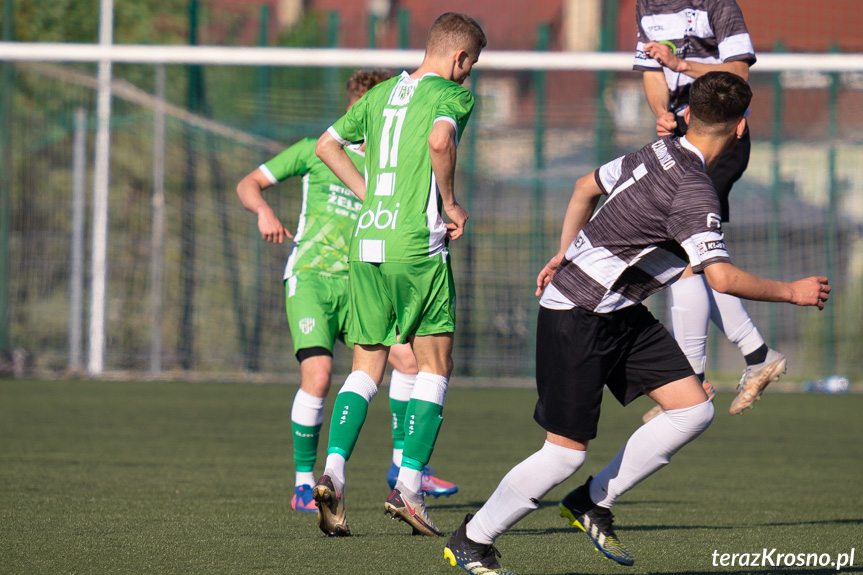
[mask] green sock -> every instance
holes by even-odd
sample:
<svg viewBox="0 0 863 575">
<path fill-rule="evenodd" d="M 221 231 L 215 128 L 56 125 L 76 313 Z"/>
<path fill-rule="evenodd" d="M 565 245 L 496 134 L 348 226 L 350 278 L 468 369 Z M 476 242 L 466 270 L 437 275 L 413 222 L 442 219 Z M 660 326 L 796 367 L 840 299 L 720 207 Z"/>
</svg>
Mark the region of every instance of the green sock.
<svg viewBox="0 0 863 575">
<path fill-rule="evenodd" d="M 392 417 L 392 431 L 393 445 L 394 449 L 403 449 L 405 437 L 405 417 L 408 406 L 408 401 L 401 401 L 390 398 L 390 405 Z"/>
<path fill-rule="evenodd" d="M 328 449 L 328 453 L 337 453 L 343 456 L 345 460 L 349 459 L 355 446 L 366 417 L 368 409 L 368 403 L 361 395 L 351 392 L 340 392 L 336 398 L 331 423 Z"/>
<path fill-rule="evenodd" d="M 443 419 L 442 414 L 443 406 L 430 402 L 412 399 L 408 403 L 406 415 L 406 436 L 404 444 L 403 461 L 402 465 L 412 469 L 421 471 L 430 460 Z"/>
<path fill-rule="evenodd" d="M 315 464 L 320 433 L 322 425 L 319 425 L 311 427 L 292 422 L 294 454 L 294 460 L 297 472 L 312 472 Z"/>
</svg>

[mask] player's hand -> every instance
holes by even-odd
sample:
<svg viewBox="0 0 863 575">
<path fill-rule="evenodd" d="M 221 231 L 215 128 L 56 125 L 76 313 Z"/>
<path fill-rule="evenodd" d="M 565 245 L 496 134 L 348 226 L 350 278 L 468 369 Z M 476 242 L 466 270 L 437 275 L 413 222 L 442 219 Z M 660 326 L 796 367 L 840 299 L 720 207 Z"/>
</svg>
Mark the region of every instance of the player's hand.
<svg viewBox="0 0 863 575">
<path fill-rule="evenodd" d="M 260 211 L 258 215 L 258 224 L 259 230 L 263 239 L 268 242 L 282 244 L 286 238 L 292 239 L 293 235 L 284 227 L 274 213 L 271 208 L 265 208 Z"/>
<path fill-rule="evenodd" d="M 537 288 L 535 292 L 535 297 L 540 297 L 546 287 L 552 280 L 563 258 L 564 254 L 562 252 L 555 255 L 543 268 L 537 276 L 536 284 Z"/>
<path fill-rule="evenodd" d="M 657 42 L 648 42 L 644 47 L 644 53 L 651 58 L 657 61 L 657 62 L 673 71 L 679 72 L 683 71 L 685 60 L 677 57 L 675 50 L 666 44 Z"/>
<path fill-rule="evenodd" d="M 456 202 L 454 202 L 449 206 L 444 205 L 444 211 L 451 221 L 452 222 L 447 224 L 447 230 L 446 238 L 453 240 L 458 239 L 464 232 L 465 225 L 469 217 L 468 213 Z"/>
<path fill-rule="evenodd" d="M 815 276 L 796 281 L 791 284 L 793 293 L 791 303 L 802 306 L 817 306 L 819 310 L 823 310 L 825 302 L 829 299 L 829 294 L 831 289 L 828 283 L 828 278 L 823 276 Z"/>
<path fill-rule="evenodd" d="M 658 136 L 661 137 L 671 135 L 677 126 L 676 116 L 671 112 L 667 111 L 662 113 L 657 117 L 656 130 Z"/>
</svg>

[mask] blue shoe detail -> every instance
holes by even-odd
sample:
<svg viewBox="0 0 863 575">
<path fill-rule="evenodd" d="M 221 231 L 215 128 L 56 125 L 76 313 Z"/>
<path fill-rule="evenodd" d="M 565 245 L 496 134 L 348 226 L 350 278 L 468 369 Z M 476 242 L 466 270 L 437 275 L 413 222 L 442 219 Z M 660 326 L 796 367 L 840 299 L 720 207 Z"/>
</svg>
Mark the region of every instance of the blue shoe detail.
<svg viewBox="0 0 863 575">
<path fill-rule="evenodd" d="M 458 491 L 458 486 L 453 483 L 443 480 L 435 476 L 435 470 L 428 466 L 424 466 L 421 487 L 423 493 L 434 496 L 436 498 L 443 495 L 448 497 Z M 398 478 L 400 467 L 392 463 L 387 474 L 387 482 L 391 490 L 394 489 Z"/>
<path fill-rule="evenodd" d="M 291 500 L 291 508 L 296 511 L 314 513 L 318 510 L 313 497 L 313 489 L 311 485 L 295 486 L 295 493 Z"/>
</svg>

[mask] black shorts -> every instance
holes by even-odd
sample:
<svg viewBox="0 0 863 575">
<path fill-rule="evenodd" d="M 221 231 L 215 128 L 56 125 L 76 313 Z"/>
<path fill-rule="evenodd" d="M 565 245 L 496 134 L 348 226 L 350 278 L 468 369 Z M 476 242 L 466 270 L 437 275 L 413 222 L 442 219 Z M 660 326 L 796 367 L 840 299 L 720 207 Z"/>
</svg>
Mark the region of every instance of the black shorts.
<svg viewBox="0 0 863 575">
<path fill-rule="evenodd" d="M 672 336 L 641 303 L 627 308 L 606 314 L 590 312 L 576 307 L 570 310 L 553 310 L 540 307 L 537 327 L 536 378 L 539 397 L 533 417 L 546 431 L 579 441 L 590 440 L 596 436 L 604 385 L 608 387 L 621 405 L 626 405 L 645 392 L 694 374 L 689 362 Z"/>
<path fill-rule="evenodd" d="M 739 180 L 747 168 L 751 151 L 751 142 L 748 123 L 741 138 L 732 149 L 721 155 L 713 168 L 708 175 L 713 183 L 720 201 L 721 211 L 721 222 L 729 222 L 730 213 L 728 197 L 734 183 Z M 679 136 L 686 133 L 686 126 L 681 117 L 677 116 L 678 127 L 675 131 Z"/>
</svg>

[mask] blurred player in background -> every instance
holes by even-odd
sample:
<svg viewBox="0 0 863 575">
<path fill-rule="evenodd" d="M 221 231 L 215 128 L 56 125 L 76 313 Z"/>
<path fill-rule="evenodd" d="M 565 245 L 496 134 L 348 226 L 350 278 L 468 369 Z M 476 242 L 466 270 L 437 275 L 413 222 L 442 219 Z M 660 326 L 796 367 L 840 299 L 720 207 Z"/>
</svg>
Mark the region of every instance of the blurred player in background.
<svg viewBox="0 0 863 575">
<path fill-rule="evenodd" d="M 716 290 L 749 299 L 823 307 L 830 290 L 825 277 L 812 277 L 789 283 L 760 278 L 733 266 L 726 250 L 719 217 L 720 203 L 706 171 L 743 136 L 746 126 L 745 115 L 753 92 L 737 74 L 715 71 L 699 78 L 692 86 L 691 105 L 684 114 L 691 128 L 685 137 L 666 136 L 629 155 L 614 160 L 578 180 L 565 215 L 559 250 L 537 277 L 537 295 L 541 297 L 537 326 L 536 380 L 539 397 L 533 418 L 548 432 L 543 447 L 511 470 L 475 516 L 468 514 L 445 547 L 445 559 L 473 574 L 504 573 L 496 559 L 495 539 L 536 508 L 547 493 L 575 473 L 585 461 L 588 444 L 596 435 L 604 386 L 624 405 L 645 393 L 665 410 L 635 431 L 615 458 L 595 476 L 566 496 L 560 504 L 561 516 L 587 533 L 598 550 L 621 565 L 632 565 L 635 560 L 615 535 L 610 507 L 620 496 L 669 463 L 674 454 L 710 426 L 715 410 L 676 341 L 640 302 L 675 281 L 689 264 Z M 601 195 L 608 196 L 600 209 L 594 213 Z"/>
<path fill-rule="evenodd" d="M 729 71 L 748 81 L 749 69 L 756 60 L 753 46 L 740 9 L 735 0 L 638 0 L 636 8 L 638 35 L 634 69 L 642 71 L 646 98 L 655 117 L 657 136 L 686 134 L 687 125 L 683 115 L 689 104 L 690 88 L 695 79 L 710 71 Z M 746 361 L 746 366 L 738 386 L 738 395 L 731 404 L 730 414 L 740 413 L 758 400 L 765 387 L 786 372 L 786 361 L 784 355 L 768 347 L 739 298 L 712 290 L 701 275 L 692 274 L 691 266 L 671 288 L 671 316 L 674 335 L 710 397 L 714 395 L 713 387 L 705 378 L 708 327 L 711 320 L 719 327 L 730 341 L 738 346 Z M 748 126 L 737 145 L 720 158 L 709 174 L 719 196 L 722 222 L 729 221 L 728 196 L 734 183 L 742 176 L 748 164 L 751 145 Z M 644 415 L 645 422 L 658 414 L 662 408 L 658 406 Z"/>
<path fill-rule="evenodd" d="M 375 87 L 319 138 L 316 151 L 329 168 L 364 201 L 350 248 L 351 319 L 348 338 L 354 342 L 353 369 L 337 396 L 330 432 L 325 473 L 315 486 L 314 494 L 320 510 L 319 527 L 328 535 L 349 535 L 344 502 L 345 469 L 363 425 L 368 407 L 381 383 L 390 346 L 395 343 L 396 329 L 412 344 L 419 371 L 406 415 L 408 429 L 398 481 L 385 503 L 385 511 L 409 524 L 415 534 L 441 535 L 426 511 L 421 485 L 422 470 L 432 455 L 441 424 L 444 400 L 452 370 L 452 350 L 455 325 L 455 291 L 447 243 L 462 236 L 468 215 L 455 199 L 454 184 L 457 145 L 473 110 L 474 96 L 462 86 L 487 42 L 483 30 L 471 17 L 460 13 L 445 13 L 436 20 L 429 31 L 424 60 L 412 75 L 406 72 Z M 366 140 L 364 176 L 348 156 L 344 147 Z M 444 224 L 443 211 L 452 222 Z"/>
<path fill-rule="evenodd" d="M 258 216 L 258 227 L 264 241 L 282 244 L 286 239 L 293 239 L 293 246 L 284 274 L 286 308 L 295 355 L 300 364 L 301 384 L 293 403 L 291 415 L 296 473 L 291 508 L 297 511 L 317 512 L 312 493 L 316 479 L 313 472 L 324 414 L 325 399 L 331 384 L 333 348 L 337 339 L 345 340 L 349 312 L 348 291 L 348 248 L 362 202 L 314 155 L 315 139 L 307 138 L 294 144 L 249 174 L 238 184 L 237 192 L 243 205 Z M 387 476 L 392 488 L 400 465 L 405 434 L 404 417 L 417 373 L 416 361 L 408 344 L 394 345 L 388 360 L 393 367 L 389 388 L 393 425 L 393 461 Z M 303 177 L 303 200 L 296 231 L 293 235 L 286 229 L 263 197 L 262 191 L 293 176 Z M 391 77 L 389 72 L 381 70 L 357 70 L 347 82 L 348 109 L 376 84 Z M 457 492 L 457 486 L 434 477 L 427 468 L 423 476 L 423 488 L 436 496 Z M 358 144 L 349 148 L 350 158 L 361 167 L 364 153 Z"/>
</svg>

